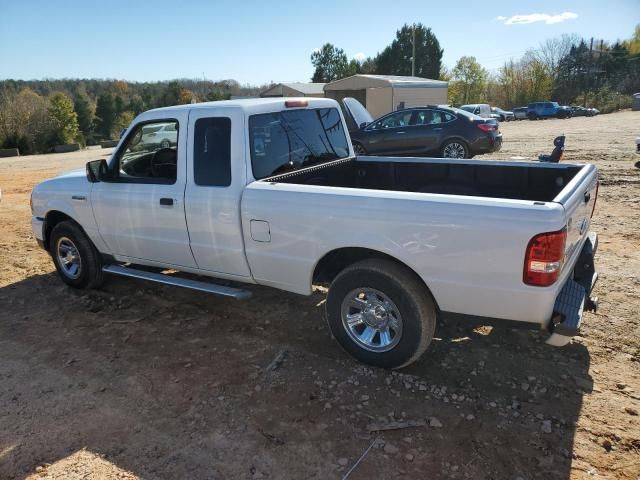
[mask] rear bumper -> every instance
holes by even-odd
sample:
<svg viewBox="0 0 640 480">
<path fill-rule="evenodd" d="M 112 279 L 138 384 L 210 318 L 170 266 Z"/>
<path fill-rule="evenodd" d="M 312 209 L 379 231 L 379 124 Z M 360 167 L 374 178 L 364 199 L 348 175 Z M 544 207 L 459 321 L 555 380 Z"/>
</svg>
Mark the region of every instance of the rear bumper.
<svg viewBox="0 0 640 480">
<path fill-rule="evenodd" d="M 482 137 L 478 139 L 470 145 L 470 153 L 474 155 L 490 153 L 496 152 L 500 150 L 502 146 L 502 135 L 500 133 L 494 136 L 490 136 Z"/>
<path fill-rule="evenodd" d="M 550 336 L 546 343 L 555 346 L 565 346 L 573 336 L 579 335 L 584 311 L 595 311 L 597 307 L 597 298 L 591 297 L 591 293 L 598 277 L 595 267 L 594 257 L 597 250 L 598 239 L 596 233 L 590 232 L 577 261 L 573 273 L 568 279 L 556 298 L 552 318 L 549 324 Z"/>
</svg>

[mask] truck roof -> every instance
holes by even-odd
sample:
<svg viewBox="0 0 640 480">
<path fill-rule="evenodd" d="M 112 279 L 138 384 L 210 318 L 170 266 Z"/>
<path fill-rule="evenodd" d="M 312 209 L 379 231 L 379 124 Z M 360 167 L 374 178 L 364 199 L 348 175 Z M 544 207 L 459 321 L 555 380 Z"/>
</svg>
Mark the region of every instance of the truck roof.
<svg viewBox="0 0 640 480">
<path fill-rule="evenodd" d="M 309 107 L 318 108 L 338 107 L 337 103 L 334 99 L 303 97 L 274 97 L 270 98 L 256 98 L 240 99 L 206 102 L 165 107 L 150 110 L 147 112 L 172 112 L 184 110 L 216 108 L 234 108 L 244 110 L 247 114 L 282 110 L 286 108 L 285 102 L 296 101 L 307 102 Z"/>
</svg>

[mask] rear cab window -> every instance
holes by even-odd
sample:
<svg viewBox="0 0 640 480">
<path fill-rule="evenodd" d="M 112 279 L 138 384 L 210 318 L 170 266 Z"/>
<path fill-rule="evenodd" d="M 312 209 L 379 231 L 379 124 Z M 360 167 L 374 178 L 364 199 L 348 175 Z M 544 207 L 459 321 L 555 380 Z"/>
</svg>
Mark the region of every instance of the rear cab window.
<svg viewBox="0 0 640 480">
<path fill-rule="evenodd" d="M 194 181 L 196 185 L 225 187 L 231 185 L 231 119 L 227 117 L 198 118 L 195 123 L 194 134 Z"/>
<path fill-rule="evenodd" d="M 299 109 L 253 115 L 249 119 L 249 132 L 253 175 L 256 180 L 347 157 L 349 156 L 349 146 L 341 117 L 337 108 L 319 108 L 315 109 Z"/>
</svg>

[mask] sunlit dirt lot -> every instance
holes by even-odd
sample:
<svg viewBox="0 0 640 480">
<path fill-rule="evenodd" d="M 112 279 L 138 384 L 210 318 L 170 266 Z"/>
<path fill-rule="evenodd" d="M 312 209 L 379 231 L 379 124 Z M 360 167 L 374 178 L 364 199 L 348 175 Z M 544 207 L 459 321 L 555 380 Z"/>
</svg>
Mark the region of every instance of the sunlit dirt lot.
<svg viewBox="0 0 640 480">
<path fill-rule="evenodd" d="M 29 192 L 36 182 L 110 153 L 106 150 L 0 159 L 0 478 L 157 478 L 168 479 L 245 478 L 340 479 L 384 478 L 524 479 L 640 478 L 640 169 L 635 168 L 634 137 L 640 134 L 640 112 L 626 112 L 595 117 L 501 124 L 505 147 L 491 158 L 523 157 L 533 160 L 540 153 L 550 153 L 555 134 L 567 134 L 566 162 L 594 162 L 601 171 L 601 186 L 592 227 L 601 234 L 598 255 L 600 310 L 584 315 L 583 336 L 561 350 L 546 346 L 544 332 L 441 325 L 436 339 L 419 362 L 399 372 L 371 369 L 350 359 L 331 338 L 323 318 L 323 292 L 305 297 L 253 286 L 254 298 L 243 302 L 133 280 L 110 278 L 101 291 L 73 291 L 56 278 L 49 256 L 38 248 L 30 232 Z M 403 427 L 392 430 L 372 431 L 376 425 Z M 284 361 L 266 369 L 280 352 Z"/>
</svg>

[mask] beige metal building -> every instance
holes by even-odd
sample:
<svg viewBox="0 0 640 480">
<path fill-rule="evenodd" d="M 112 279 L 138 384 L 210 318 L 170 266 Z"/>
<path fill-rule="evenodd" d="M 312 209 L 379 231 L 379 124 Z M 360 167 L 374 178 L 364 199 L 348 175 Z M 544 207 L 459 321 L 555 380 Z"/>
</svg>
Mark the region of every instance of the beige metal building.
<svg viewBox="0 0 640 480">
<path fill-rule="evenodd" d="M 328 83 L 324 87 L 325 96 L 339 101 L 346 97 L 353 97 L 362 103 L 374 118 L 399 109 L 417 106 L 447 103 L 448 82 L 417 77 L 359 74 Z"/>
<path fill-rule="evenodd" d="M 260 93 L 260 97 L 324 97 L 323 87 L 327 84 L 323 83 L 279 83 Z"/>
</svg>

